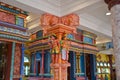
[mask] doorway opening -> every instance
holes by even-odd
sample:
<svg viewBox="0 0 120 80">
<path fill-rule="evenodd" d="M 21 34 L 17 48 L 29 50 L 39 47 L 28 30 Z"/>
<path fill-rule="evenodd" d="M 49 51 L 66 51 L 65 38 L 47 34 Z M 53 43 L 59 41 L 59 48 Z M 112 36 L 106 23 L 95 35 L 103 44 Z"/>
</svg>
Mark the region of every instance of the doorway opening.
<svg viewBox="0 0 120 80">
<path fill-rule="evenodd" d="M 89 80 L 95 80 L 96 78 L 96 56 L 93 54 L 89 54 L 85 53 L 85 57 L 86 61 L 85 59 L 86 67 L 86 76 L 88 79 Z"/>
<path fill-rule="evenodd" d="M 7 69 L 7 60 L 8 56 L 7 51 L 7 46 L 6 42 L 1 42 L 0 40 L 0 80 L 5 80 Z"/>
<path fill-rule="evenodd" d="M 85 59 L 86 63 L 85 61 L 86 65 L 86 75 L 88 79 L 89 80 L 91 80 L 91 72 L 90 59 L 90 54 L 85 54 L 85 57 L 86 61 Z"/>
</svg>

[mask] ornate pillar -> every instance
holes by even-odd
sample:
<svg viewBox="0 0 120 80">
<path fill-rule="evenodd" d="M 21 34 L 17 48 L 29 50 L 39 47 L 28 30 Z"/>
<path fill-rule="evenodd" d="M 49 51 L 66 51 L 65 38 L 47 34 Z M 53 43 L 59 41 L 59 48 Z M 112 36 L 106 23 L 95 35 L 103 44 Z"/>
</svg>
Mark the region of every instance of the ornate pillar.
<svg viewBox="0 0 120 80">
<path fill-rule="evenodd" d="M 115 60 L 115 64 L 117 76 L 117 80 L 119 80 L 120 78 L 120 7 L 119 3 L 120 5 L 120 0 L 105 0 L 105 1 L 108 5 L 108 7 L 112 14 L 111 19 L 112 17 L 112 30 L 113 40 L 114 50 Z"/>
<path fill-rule="evenodd" d="M 67 69 L 70 65 L 70 63 L 68 63 L 68 54 L 69 50 L 68 49 L 70 44 L 68 43 L 69 41 L 67 40 L 67 36 L 64 34 L 76 33 L 76 29 L 79 24 L 79 16 L 75 14 L 70 14 L 62 17 L 58 17 L 54 15 L 48 14 L 43 14 L 41 17 L 41 25 L 44 32 L 42 33 L 45 35 L 46 35 L 50 36 L 49 43 L 49 45 L 51 49 L 51 55 L 52 63 L 50 65 L 53 70 L 54 78 L 54 80 L 67 80 Z"/>
<path fill-rule="evenodd" d="M 14 73 L 13 80 L 19 80 L 20 78 L 20 68 L 21 56 L 21 44 L 16 43 L 15 48 L 14 61 L 14 68 L 13 75 Z"/>
</svg>

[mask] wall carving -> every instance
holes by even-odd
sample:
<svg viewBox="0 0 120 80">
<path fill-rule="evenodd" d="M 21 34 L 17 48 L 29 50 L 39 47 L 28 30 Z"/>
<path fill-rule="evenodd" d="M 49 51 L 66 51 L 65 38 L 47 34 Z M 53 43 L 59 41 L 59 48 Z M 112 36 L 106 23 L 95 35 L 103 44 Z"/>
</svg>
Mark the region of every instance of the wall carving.
<svg viewBox="0 0 120 80">
<path fill-rule="evenodd" d="M 47 13 L 45 15 L 44 13 L 41 17 L 41 25 L 42 27 L 47 26 L 53 26 L 57 24 L 62 24 L 68 26 L 79 26 L 79 16 L 78 16 L 75 14 L 70 14 L 62 17 L 58 17 Z"/>
</svg>

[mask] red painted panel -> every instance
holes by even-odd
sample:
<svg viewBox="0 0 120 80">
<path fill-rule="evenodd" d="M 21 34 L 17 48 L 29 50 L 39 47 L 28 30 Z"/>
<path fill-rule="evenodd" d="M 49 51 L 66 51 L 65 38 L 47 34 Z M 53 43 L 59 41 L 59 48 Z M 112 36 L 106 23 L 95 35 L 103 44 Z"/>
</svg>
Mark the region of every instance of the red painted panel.
<svg viewBox="0 0 120 80">
<path fill-rule="evenodd" d="M 21 56 L 21 45 L 20 44 L 16 44 L 15 50 L 14 63 L 14 76 L 12 77 L 16 77 L 19 78 L 20 74 L 20 68 Z M 13 78 L 15 79 L 13 80 L 19 80 L 17 79 Z"/>
<path fill-rule="evenodd" d="M 2 21 L 10 23 L 15 24 L 15 16 L 11 14 L 0 11 L 0 21 Z"/>
</svg>

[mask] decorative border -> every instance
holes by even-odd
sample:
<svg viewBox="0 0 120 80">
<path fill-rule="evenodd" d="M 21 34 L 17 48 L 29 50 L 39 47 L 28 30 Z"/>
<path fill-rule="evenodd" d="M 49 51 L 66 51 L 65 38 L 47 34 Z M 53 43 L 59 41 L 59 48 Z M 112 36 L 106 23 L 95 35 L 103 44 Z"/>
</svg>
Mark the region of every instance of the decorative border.
<svg viewBox="0 0 120 80">
<path fill-rule="evenodd" d="M 0 31 L 8 32 L 16 34 L 19 34 L 24 36 L 28 36 L 27 32 L 22 31 L 17 29 L 10 28 L 2 26 L 0 26 Z"/>
<path fill-rule="evenodd" d="M 0 37 L 9 39 L 21 41 L 24 42 L 29 40 L 18 37 L 9 35 L 4 34 L 0 34 Z"/>
<path fill-rule="evenodd" d="M 8 23 L 6 22 L 0 21 L 0 25 L 3 26 L 11 28 L 18 29 L 22 31 L 26 31 L 28 29 L 17 25 Z"/>
<path fill-rule="evenodd" d="M 16 14 L 21 14 L 28 15 L 28 12 L 22 10 L 16 7 L 11 6 L 2 2 L 0 2 L 0 9 L 2 9 Z M 8 7 L 7 8 L 7 6 L 8 6 Z M 9 8 L 10 7 L 12 8 Z"/>
</svg>

